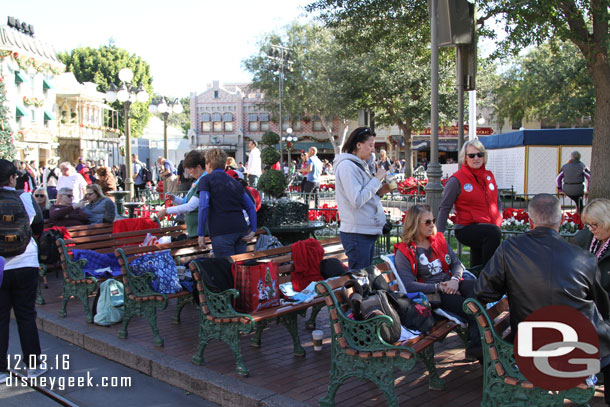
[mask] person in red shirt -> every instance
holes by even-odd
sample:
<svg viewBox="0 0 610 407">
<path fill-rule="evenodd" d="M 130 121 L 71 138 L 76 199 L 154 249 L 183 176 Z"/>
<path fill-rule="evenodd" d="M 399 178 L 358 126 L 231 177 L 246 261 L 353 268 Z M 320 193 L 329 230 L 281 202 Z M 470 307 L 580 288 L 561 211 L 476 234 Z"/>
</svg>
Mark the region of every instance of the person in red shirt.
<svg viewBox="0 0 610 407">
<path fill-rule="evenodd" d="M 496 182 L 493 173 L 485 168 L 487 161 L 487 153 L 484 146 L 477 138 L 465 143 L 458 157 L 461 167 L 448 181 L 445 187 L 440 206 L 437 225 L 439 232 L 445 232 L 447 219 L 451 208 L 455 207 L 457 217 L 455 227 L 455 236 L 461 243 L 470 247 L 470 268 L 486 264 L 493 255 L 501 240 L 501 231 L 500 227 L 502 222 L 501 206 Z"/>
<path fill-rule="evenodd" d="M 406 293 L 422 292 L 428 295 L 431 302 L 434 296 L 440 297 L 439 308 L 468 323 L 468 333 L 471 341 L 466 351 L 466 360 L 473 361 L 482 358 L 481 344 L 478 329 L 473 317 L 466 315 L 462 307 L 463 303 L 466 298 L 474 296 L 474 289 L 476 280 L 462 278 L 464 274 L 464 266 L 448 244 L 443 234 L 437 232 L 430 205 L 415 205 L 410 207 L 406 214 L 401 238 L 402 242 L 394 245 L 396 270 Z"/>
</svg>

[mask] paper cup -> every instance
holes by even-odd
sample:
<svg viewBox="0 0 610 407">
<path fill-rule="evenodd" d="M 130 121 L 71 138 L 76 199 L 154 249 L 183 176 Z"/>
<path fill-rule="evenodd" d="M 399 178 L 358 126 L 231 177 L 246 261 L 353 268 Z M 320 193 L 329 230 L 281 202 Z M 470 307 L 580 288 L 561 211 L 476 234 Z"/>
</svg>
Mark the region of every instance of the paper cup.
<svg viewBox="0 0 610 407">
<path fill-rule="evenodd" d="M 322 344 L 324 336 L 323 331 L 321 330 L 313 330 L 312 333 L 314 348 L 315 351 L 321 351 L 322 349 Z"/>
</svg>

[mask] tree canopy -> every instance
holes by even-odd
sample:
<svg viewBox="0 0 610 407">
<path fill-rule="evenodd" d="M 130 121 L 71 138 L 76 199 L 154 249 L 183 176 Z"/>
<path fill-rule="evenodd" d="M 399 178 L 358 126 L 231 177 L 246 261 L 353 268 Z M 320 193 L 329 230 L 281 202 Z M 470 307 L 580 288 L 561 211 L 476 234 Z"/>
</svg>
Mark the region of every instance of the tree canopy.
<svg viewBox="0 0 610 407">
<path fill-rule="evenodd" d="M 610 32 L 610 0 L 524 0 L 517 2 L 509 0 L 482 0 L 478 3 L 481 25 L 498 18 L 504 24 L 505 38 L 497 42 L 497 55 L 516 54 L 526 47 L 532 45 L 541 45 L 547 41 L 554 43 L 558 41 L 571 42 L 578 48 L 584 59 L 592 83 L 595 97 L 594 132 L 592 151 L 590 198 L 601 197 L 610 198 L 610 184 L 607 180 L 610 175 L 610 162 L 607 158 L 607 153 L 610 149 L 610 63 L 608 59 Z"/>
<path fill-rule="evenodd" d="M 110 83 L 119 84 L 118 72 L 125 67 L 130 68 L 134 74 L 132 84 L 142 84 L 150 97 L 153 93 L 151 73 L 149 65 L 139 57 L 109 43 L 97 49 L 91 48 L 77 48 L 69 52 L 59 54 L 59 58 L 66 66 L 67 71 L 73 72 L 78 82 L 92 82 L 98 84 L 98 90 L 105 93 L 109 89 Z M 136 137 L 141 136 L 149 118 L 148 104 L 133 103 L 130 111 L 131 119 L 130 123 L 131 135 Z M 119 125 L 124 127 L 123 106 L 121 102 L 115 101 L 111 106 L 120 112 Z"/>
</svg>

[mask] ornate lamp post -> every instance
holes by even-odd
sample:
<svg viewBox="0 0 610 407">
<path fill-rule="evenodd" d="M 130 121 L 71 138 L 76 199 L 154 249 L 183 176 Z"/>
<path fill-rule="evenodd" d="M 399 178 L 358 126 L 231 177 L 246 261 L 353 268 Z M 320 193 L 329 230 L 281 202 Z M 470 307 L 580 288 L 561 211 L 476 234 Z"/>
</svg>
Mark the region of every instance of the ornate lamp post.
<svg viewBox="0 0 610 407">
<path fill-rule="evenodd" d="M 299 140 L 297 136 L 291 136 L 293 132 L 292 128 L 287 128 L 286 133 L 287 131 L 288 136 L 286 137 L 282 137 L 280 141 L 284 141 L 292 143 L 293 143 Z M 290 168 L 291 162 L 291 148 L 287 147 L 288 159 L 288 168 Z"/>
<path fill-rule="evenodd" d="M 289 70 L 292 70 L 292 66 L 293 62 L 290 60 L 290 56 L 289 52 L 293 49 L 279 45 L 272 44 L 267 56 L 275 63 L 270 67 L 274 71 L 278 71 L 279 75 L 279 119 L 280 151 L 280 165 L 283 160 L 282 133 L 282 122 L 283 118 L 282 113 L 283 86 L 284 78 L 284 70 L 286 65 Z"/>
<path fill-rule="evenodd" d="M 169 154 L 168 149 L 168 143 L 167 126 L 168 118 L 171 113 L 177 114 L 182 113 L 183 109 L 182 105 L 178 99 L 174 99 L 171 103 L 168 103 L 165 97 L 162 97 L 158 100 L 152 102 L 149 106 L 149 112 L 153 114 L 161 113 L 164 123 L 164 157 L 167 158 Z"/>
<path fill-rule="evenodd" d="M 131 198 L 134 193 L 132 174 L 133 171 L 131 159 L 131 151 L 130 128 L 129 119 L 130 121 L 130 108 L 131 104 L 137 102 L 144 103 L 148 101 L 149 96 L 144 89 L 142 83 L 136 86 L 131 83 L 133 79 L 133 72 L 128 68 L 124 68 L 120 70 L 118 74 L 121 84 L 118 88 L 112 82 L 109 89 L 106 93 L 106 99 L 110 104 L 117 100 L 122 103 L 124 108 L 126 145 L 125 146 L 125 159 L 126 171 L 125 188 Z"/>
</svg>

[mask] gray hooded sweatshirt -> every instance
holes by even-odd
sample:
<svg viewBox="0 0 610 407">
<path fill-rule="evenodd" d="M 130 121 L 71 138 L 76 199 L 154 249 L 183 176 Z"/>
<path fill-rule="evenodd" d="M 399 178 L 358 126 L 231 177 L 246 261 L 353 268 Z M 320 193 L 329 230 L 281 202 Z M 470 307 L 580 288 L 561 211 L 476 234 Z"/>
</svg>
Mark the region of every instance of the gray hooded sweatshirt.
<svg viewBox="0 0 610 407">
<path fill-rule="evenodd" d="M 336 156 L 333 163 L 335 174 L 335 182 L 336 198 L 341 225 L 340 231 L 346 233 L 355 233 L 371 235 L 380 235 L 386 220 L 380 197 L 376 194 L 381 186 L 381 182 L 369 173 L 367 163 L 350 153 L 344 153 Z"/>
</svg>

